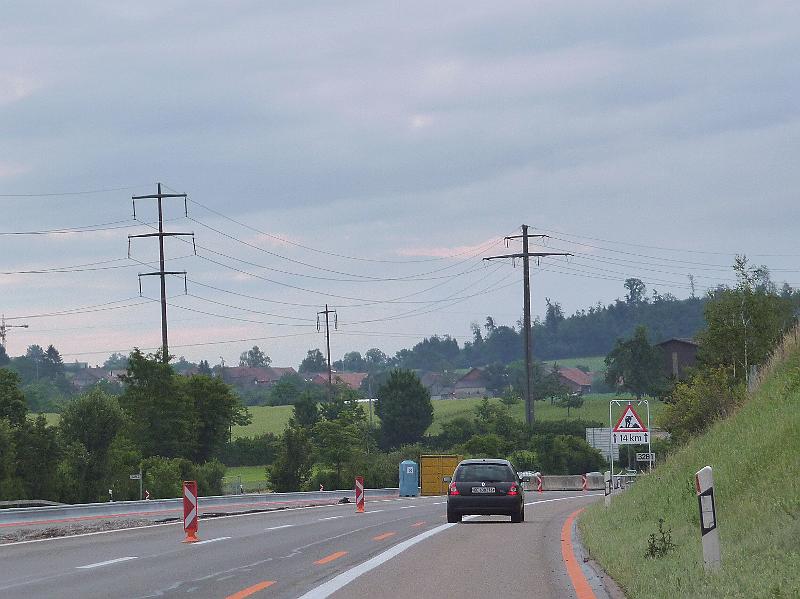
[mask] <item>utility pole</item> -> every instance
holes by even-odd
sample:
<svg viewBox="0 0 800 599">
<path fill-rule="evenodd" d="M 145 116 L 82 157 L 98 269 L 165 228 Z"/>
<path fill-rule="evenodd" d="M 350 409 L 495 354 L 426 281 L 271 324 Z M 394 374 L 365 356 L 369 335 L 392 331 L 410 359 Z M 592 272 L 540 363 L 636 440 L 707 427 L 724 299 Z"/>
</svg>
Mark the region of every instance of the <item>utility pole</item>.
<svg viewBox="0 0 800 599">
<path fill-rule="evenodd" d="M 534 411 L 532 395 L 532 334 L 531 327 L 529 259 L 532 257 L 539 258 L 551 256 L 573 256 L 569 253 L 553 252 L 529 252 L 528 238 L 547 238 L 549 235 L 528 235 L 528 226 L 523 224 L 521 228 L 523 233 L 517 236 L 509 236 L 505 238 L 506 242 L 512 239 L 522 239 L 523 245 L 522 253 L 495 256 L 484 258 L 484 260 L 490 260 L 508 258 L 523 258 L 524 295 L 523 318 L 526 375 L 525 379 L 525 393 L 526 423 L 530 426 L 534 421 Z"/>
<path fill-rule="evenodd" d="M 320 331 L 320 320 L 319 316 L 324 313 L 325 317 L 325 326 L 326 332 L 327 354 L 328 376 L 328 402 L 332 402 L 332 372 L 330 346 L 330 340 L 329 317 L 330 313 L 334 315 L 334 320 L 335 328 L 338 329 L 338 316 L 335 309 L 333 310 L 329 309 L 326 303 L 325 310 L 317 312 L 317 330 Z"/>
<path fill-rule="evenodd" d="M 132 196 L 133 210 L 133 217 L 136 218 L 135 201 L 145 199 L 157 199 L 158 213 L 158 233 L 141 234 L 128 236 L 128 254 L 130 258 L 130 250 L 131 238 L 152 237 L 159 237 L 159 271 L 147 273 L 139 273 L 139 280 L 140 296 L 141 294 L 141 276 L 160 276 L 161 308 L 162 350 L 162 361 L 167 364 L 169 360 L 168 347 L 167 322 L 167 307 L 165 275 L 183 275 L 185 289 L 186 291 L 186 271 L 165 271 L 164 237 L 177 236 L 191 236 L 196 255 L 196 247 L 194 243 L 194 233 L 164 232 L 163 227 L 163 220 L 162 199 L 167 198 L 184 198 L 185 213 L 188 217 L 187 194 L 162 194 L 162 185 L 159 181 L 157 185 L 157 194 L 152 195 Z"/>
<path fill-rule="evenodd" d="M 8 325 L 7 326 L 4 315 L 0 318 L 0 344 L 5 350 L 6 346 L 6 341 L 7 329 L 12 328 L 27 328 L 30 326 L 26 324 Z"/>
</svg>

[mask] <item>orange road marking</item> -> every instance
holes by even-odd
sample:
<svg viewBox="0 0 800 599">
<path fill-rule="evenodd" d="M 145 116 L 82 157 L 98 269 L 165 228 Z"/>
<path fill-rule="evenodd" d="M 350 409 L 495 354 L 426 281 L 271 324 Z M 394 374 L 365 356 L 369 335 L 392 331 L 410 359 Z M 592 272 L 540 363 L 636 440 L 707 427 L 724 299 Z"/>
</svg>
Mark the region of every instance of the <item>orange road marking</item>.
<svg viewBox="0 0 800 599">
<path fill-rule="evenodd" d="M 424 525 L 427 523 L 424 521 L 420 521 L 410 525 L 413 527 L 419 527 Z"/>
<path fill-rule="evenodd" d="M 386 539 L 395 535 L 397 533 L 392 531 L 393 532 L 388 532 L 377 536 L 373 538 L 374 539 L 372 540 L 379 541 Z"/>
<path fill-rule="evenodd" d="M 276 583 L 274 581 L 263 581 L 226 597 L 226 599 L 243 599 L 268 587 Z"/>
<path fill-rule="evenodd" d="M 326 564 L 337 559 L 345 555 L 349 552 L 344 551 L 340 551 L 329 555 L 314 562 L 315 564 L 320 565 Z"/>
<path fill-rule="evenodd" d="M 562 555 L 566 568 L 568 574 L 575 590 L 577 599 L 597 599 L 591 588 L 577 561 L 571 540 L 571 535 L 573 520 L 584 510 L 581 508 L 569 515 L 564 524 L 561 531 L 561 543 Z"/>
</svg>

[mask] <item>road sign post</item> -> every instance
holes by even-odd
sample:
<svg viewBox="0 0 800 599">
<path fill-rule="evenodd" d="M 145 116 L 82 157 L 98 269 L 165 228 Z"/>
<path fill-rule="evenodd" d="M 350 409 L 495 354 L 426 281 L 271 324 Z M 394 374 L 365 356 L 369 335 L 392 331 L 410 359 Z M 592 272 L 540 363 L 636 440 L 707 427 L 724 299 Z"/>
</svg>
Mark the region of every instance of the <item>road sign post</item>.
<svg viewBox="0 0 800 599">
<path fill-rule="evenodd" d="M 700 515 L 700 521 L 704 566 L 706 571 L 717 570 L 721 564 L 721 559 L 719 535 L 717 528 L 717 517 L 715 507 L 713 475 L 711 466 L 706 466 L 696 473 L 695 483 Z"/>
<path fill-rule="evenodd" d="M 197 481 L 183 481 L 184 528 L 186 536 L 183 542 L 188 543 L 196 542 L 199 540 L 196 535 L 198 530 L 198 508 L 197 485 Z"/>
<path fill-rule="evenodd" d="M 612 485 L 611 481 L 612 479 L 611 475 L 611 471 L 604 471 L 604 504 L 607 509 L 610 506 L 611 502 Z"/>
<path fill-rule="evenodd" d="M 356 513 L 362 513 L 365 511 L 364 500 L 364 478 L 360 476 L 355 478 L 355 491 Z"/>
<path fill-rule="evenodd" d="M 614 460 L 613 449 L 614 445 L 647 445 L 648 453 L 651 453 L 650 414 L 649 401 L 645 399 L 637 400 L 626 400 L 612 399 L 609 403 L 609 425 L 611 432 L 609 439 L 609 450 L 611 466 L 612 488 L 617 486 L 614 484 Z M 617 420 L 615 426 L 613 422 L 612 413 L 613 406 L 625 405 L 625 409 Z M 634 408 L 634 402 L 640 409 L 643 405 L 647 410 L 647 421 L 646 425 Z"/>
<path fill-rule="evenodd" d="M 142 500 L 143 496 L 143 487 L 142 474 L 141 467 L 139 471 L 137 474 L 132 474 L 129 476 L 130 480 L 138 480 L 139 482 L 140 494 L 140 500 Z"/>
</svg>

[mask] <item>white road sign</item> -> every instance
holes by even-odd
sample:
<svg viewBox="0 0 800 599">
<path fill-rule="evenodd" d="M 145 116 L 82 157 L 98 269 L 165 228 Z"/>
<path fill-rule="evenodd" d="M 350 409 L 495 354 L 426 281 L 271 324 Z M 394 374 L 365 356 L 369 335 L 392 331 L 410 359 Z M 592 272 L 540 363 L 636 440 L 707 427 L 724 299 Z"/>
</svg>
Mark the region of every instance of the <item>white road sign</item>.
<svg viewBox="0 0 800 599">
<path fill-rule="evenodd" d="M 612 442 L 619 445 L 630 444 L 649 444 L 649 432 L 639 416 L 629 402 L 612 431 Z"/>
<path fill-rule="evenodd" d="M 141 474 L 133 474 L 129 475 L 130 480 L 141 480 L 142 476 Z"/>
<path fill-rule="evenodd" d="M 649 453 L 645 452 L 643 453 L 636 453 L 636 460 L 642 462 L 651 462 L 655 461 L 655 453 L 651 452 Z"/>
</svg>

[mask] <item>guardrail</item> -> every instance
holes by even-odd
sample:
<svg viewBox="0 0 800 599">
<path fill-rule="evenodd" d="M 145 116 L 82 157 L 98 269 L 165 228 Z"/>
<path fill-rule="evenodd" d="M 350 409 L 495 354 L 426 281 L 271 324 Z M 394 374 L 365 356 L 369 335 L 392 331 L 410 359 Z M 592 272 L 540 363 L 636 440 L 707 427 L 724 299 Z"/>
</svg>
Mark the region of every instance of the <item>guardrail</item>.
<svg viewBox="0 0 800 599">
<path fill-rule="evenodd" d="M 179 518 L 183 512 L 182 498 L 134 501 L 125 501 L 85 504 L 5 509 L 0 510 L 0 528 L 4 527 L 63 523 L 116 518 L 138 518 L 156 520 Z M 352 502 L 355 496 L 353 488 L 347 490 L 286 493 L 266 493 L 199 497 L 200 514 L 207 514 L 221 512 L 237 512 L 309 505 L 328 505 L 338 503 L 341 498 L 346 497 Z M 384 498 L 399 497 L 399 488 L 365 489 L 367 500 Z"/>
</svg>

